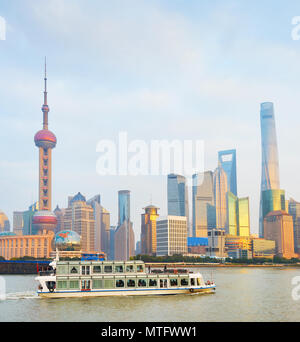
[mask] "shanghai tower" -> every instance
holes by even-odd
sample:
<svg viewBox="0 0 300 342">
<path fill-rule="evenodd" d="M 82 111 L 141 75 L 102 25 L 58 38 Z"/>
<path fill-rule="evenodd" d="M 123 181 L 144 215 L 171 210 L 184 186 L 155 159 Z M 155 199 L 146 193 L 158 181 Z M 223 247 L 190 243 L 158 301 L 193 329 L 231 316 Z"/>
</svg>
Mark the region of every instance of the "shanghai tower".
<svg viewBox="0 0 300 342">
<path fill-rule="evenodd" d="M 261 133 L 262 166 L 261 183 L 260 205 L 259 222 L 259 236 L 262 237 L 264 236 L 263 225 L 263 200 L 262 192 L 268 190 L 275 190 L 280 189 L 279 172 L 278 151 L 277 142 L 274 113 L 273 103 L 269 102 L 261 103 L 260 111 Z"/>
</svg>

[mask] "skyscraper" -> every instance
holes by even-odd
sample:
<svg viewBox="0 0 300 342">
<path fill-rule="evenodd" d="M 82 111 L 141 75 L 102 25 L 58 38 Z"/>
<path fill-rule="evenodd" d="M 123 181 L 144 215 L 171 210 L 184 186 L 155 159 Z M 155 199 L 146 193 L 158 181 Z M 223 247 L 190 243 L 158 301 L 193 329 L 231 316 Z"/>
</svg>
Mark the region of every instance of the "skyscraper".
<svg viewBox="0 0 300 342">
<path fill-rule="evenodd" d="M 150 205 L 144 208 L 145 212 L 145 213 L 142 214 L 141 219 L 141 254 L 155 255 L 156 254 L 157 242 L 156 225 L 157 226 L 156 222 L 159 215 L 158 214 L 158 209 L 160 208 L 153 206 L 155 205 Z"/>
<path fill-rule="evenodd" d="M 5 213 L 0 210 L 0 232 L 9 232 L 10 230 L 10 223 Z"/>
<path fill-rule="evenodd" d="M 300 203 L 291 198 L 289 202 L 288 211 L 288 212 L 293 218 L 294 238 L 294 249 L 295 253 L 300 253 Z"/>
<path fill-rule="evenodd" d="M 290 259 L 297 256 L 294 252 L 294 244 L 293 223 L 293 219 L 291 215 L 281 210 L 273 211 L 268 213 L 264 219 L 264 228 L 265 238 L 268 240 L 274 240 L 276 244 L 276 255 L 281 257 Z"/>
<path fill-rule="evenodd" d="M 14 211 L 13 214 L 13 232 L 17 235 L 22 235 L 23 233 L 23 228 L 24 224 L 23 217 L 23 211 Z"/>
<path fill-rule="evenodd" d="M 118 191 L 118 225 L 120 225 L 126 220 L 130 220 L 130 191 L 128 190 L 122 190 Z"/>
<path fill-rule="evenodd" d="M 187 224 L 186 217 L 180 216 L 169 216 L 162 218 L 157 219 L 157 248 L 156 255 L 159 256 L 180 254 L 182 255 L 187 253 Z"/>
<path fill-rule="evenodd" d="M 261 213 L 263 221 L 264 219 L 268 213 L 275 211 L 286 211 L 285 191 L 284 190 L 276 189 L 268 189 L 270 190 L 265 190 L 261 192 Z M 262 227 L 262 228 L 260 232 L 260 237 L 265 237 L 264 234 L 264 224 L 263 222 Z"/>
<path fill-rule="evenodd" d="M 47 85 L 46 62 L 45 63 L 44 92 L 44 102 L 42 107 L 43 117 L 43 129 L 37 132 L 34 138 L 35 144 L 39 150 L 39 211 L 36 212 L 33 217 L 33 223 L 34 231 L 39 232 L 45 230 L 54 232 L 57 224 L 57 219 L 55 214 L 51 210 L 52 188 L 51 190 L 52 180 L 52 149 L 55 148 L 57 140 L 55 136 L 48 128 L 48 119 L 49 107 L 47 101 Z"/>
<path fill-rule="evenodd" d="M 236 196 L 237 196 L 237 182 L 236 161 L 236 151 L 237 150 L 234 149 L 230 150 L 218 151 L 218 161 L 221 166 L 225 172 L 227 176 L 228 188 L 228 190 Z"/>
<path fill-rule="evenodd" d="M 260 209 L 259 220 L 259 233 L 260 237 L 264 237 L 263 224 L 264 217 L 263 213 L 262 192 L 268 190 L 280 189 L 279 169 L 277 141 L 274 112 L 273 103 L 269 102 L 261 103 L 260 115 L 261 131 L 261 140 L 262 162 L 261 187 Z"/>
<path fill-rule="evenodd" d="M 247 197 L 243 198 L 239 198 L 230 192 L 227 192 L 227 215 L 226 234 L 233 236 L 237 236 L 248 237 L 250 236 L 250 225 L 249 204 L 249 198 Z"/>
<path fill-rule="evenodd" d="M 214 228 L 216 224 L 216 213 L 214 203 L 213 171 L 207 171 L 202 174 L 197 174 L 193 175 L 192 197 L 193 213 L 193 237 L 207 237 L 207 233 L 208 229 Z"/>
<path fill-rule="evenodd" d="M 73 230 L 81 236 L 81 244 L 83 252 L 95 252 L 95 224 L 94 211 L 92 206 L 87 203 L 85 198 L 79 191 L 72 199 L 69 203 L 69 207 L 65 209 L 64 220 L 64 229 L 69 230 Z"/>
<path fill-rule="evenodd" d="M 132 221 L 131 223 L 130 218 L 130 190 L 122 190 L 118 192 L 118 226 L 114 233 L 114 256 L 115 260 L 128 260 L 134 255 L 135 247 L 135 240 Z"/>
<path fill-rule="evenodd" d="M 186 183 L 186 178 L 183 176 L 175 174 L 169 174 L 168 177 L 167 186 L 168 208 L 168 215 L 177 216 L 184 216 L 187 218 L 188 234 L 189 236 L 192 235 L 190 231 L 189 218 L 188 190 Z"/>
<path fill-rule="evenodd" d="M 225 229 L 226 225 L 227 217 L 227 207 L 226 194 L 228 190 L 228 187 L 227 176 L 220 163 L 219 164 L 219 165 L 214 172 L 214 199 L 216 211 L 216 228 L 218 228 Z"/>
</svg>

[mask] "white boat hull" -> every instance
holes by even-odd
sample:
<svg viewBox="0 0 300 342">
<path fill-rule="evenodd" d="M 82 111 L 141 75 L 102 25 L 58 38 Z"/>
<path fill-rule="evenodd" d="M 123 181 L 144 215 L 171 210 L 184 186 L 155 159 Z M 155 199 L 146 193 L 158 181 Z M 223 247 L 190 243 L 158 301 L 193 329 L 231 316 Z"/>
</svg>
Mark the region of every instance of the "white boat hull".
<svg viewBox="0 0 300 342">
<path fill-rule="evenodd" d="M 167 288 L 145 289 L 125 289 L 121 290 L 117 289 L 111 290 L 106 290 L 74 291 L 65 291 L 43 292 L 38 292 L 39 296 L 47 298 L 54 298 L 87 297 L 96 297 L 119 296 L 130 296 L 169 295 L 190 294 L 211 293 L 215 292 L 215 285 L 210 286 L 190 288 L 173 288 L 175 289 Z"/>
</svg>

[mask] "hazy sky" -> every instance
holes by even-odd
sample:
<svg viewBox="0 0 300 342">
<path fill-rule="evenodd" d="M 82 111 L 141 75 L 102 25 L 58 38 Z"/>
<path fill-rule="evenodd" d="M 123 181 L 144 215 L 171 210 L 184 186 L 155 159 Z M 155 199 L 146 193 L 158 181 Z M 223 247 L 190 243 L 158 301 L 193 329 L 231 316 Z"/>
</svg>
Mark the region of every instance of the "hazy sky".
<svg viewBox="0 0 300 342">
<path fill-rule="evenodd" d="M 100 192 L 103 206 L 111 212 L 111 225 L 117 224 L 117 190 L 131 189 L 131 208 L 137 240 L 139 239 L 142 208 L 151 202 L 161 208 L 161 214 L 166 215 L 166 176 L 99 176 L 96 172 L 96 163 L 99 155 L 96 151 L 97 142 L 102 139 L 117 140 L 120 131 L 127 131 L 129 140 L 144 139 L 147 143 L 154 139 L 182 139 L 203 140 L 205 148 L 205 170 L 213 170 L 217 165 L 218 150 L 237 148 L 238 196 L 250 196 L 251 228 L 253 233 L 258 232 L 258 217 L 261 165 L 259 109 L 261 102 L 274 101 L 279 153 L 281 187 L 286 190 L 287 196 L 300 200 L 299 128 L 300 124 L 300 40 L 292 40 L 292 18 L 300 15 L 300 1 L 280 1 L 146 0 L 95 1 L 89 0 L 0 0 L 0 16 L 6 19 L 6 40 L 0 40 L 0 208 L 12 219 L 13 210 L 24 210 L 38 198 L 38 151 L 33 142 L 34 135 L 42 126 L 43 76 L 44 55 L 48 57 L 49 127 L 56 135 L 59 142 L 53 152 L 53 206 L 66 207 L 68 195 L 74 195 L 79 191 L 88 198 Z"/>
</svg>

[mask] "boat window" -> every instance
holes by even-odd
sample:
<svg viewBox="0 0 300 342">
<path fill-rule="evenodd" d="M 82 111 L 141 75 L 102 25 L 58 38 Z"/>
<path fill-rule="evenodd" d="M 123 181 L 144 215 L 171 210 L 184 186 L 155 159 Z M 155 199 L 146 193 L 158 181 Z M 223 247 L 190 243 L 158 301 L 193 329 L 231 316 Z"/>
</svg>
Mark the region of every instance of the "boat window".
<svg viewBox="0 0 300 342">
<path fill-rule="evenodd" d="M 181 286 L 188 286 L 188 279 L 186 278 L 182 278 L 181 281 Z"/>
<path fill-rule="evenodd" d="M 77 280 L 70 280 L 69 284 L 69 288 L 72 289 L 79 289 L 79 281 Z"/>
<path fill-rule="evenodd" d="M 178 286 L 178 280 L 176 279 L 170 279 L 170 286 Z"/>
<path fill-rule="evenodd" d="M 68 272 L 68 266 L 64 265 L 60 265 L 58 266 L 57 267 L 57 274 L 67 274 Z"/>
<path fill-rule="evenodd" d="M 115 272 L 118 273 L 122 273 L 123 271 L 123 265 L 116 265 L 115 268 Z"/>
<path fill-rule="evenodd" d="M 114 288 L 114 284 L 113 279 L 104 279 L 104 288 Z"/>
<path fill-rule="evenodd" d="M 149 279 L 149 287 L 156 287 L 157 285 L 157 279 Z"/>
<path fill-rule="evenodd" d="M 84 266 L 80 267 L 82 268 L 82 275 L 89 275 L 90 273 L 90 266 Z"/>
<path fill-rule="evenodd" d="M 81 286 L 82 290 L 89 290 L 90 288 L 90 284 L 91 284 L 90 280 L 82 280 L 81 282 Z"/>
<path fill-rule="evenodd" d="M 201 284 L 201 279 L 199 278 L 197 278 L 197 285 L 200 286 Z"/>
<path fill-rule="evenodd" d="M 139 279 L 138 282 L 138 286 L 141 287 L 146 287 L 146 279 Z"/>
<path fill-rule="evenodd" d="M 104 272 L 107 273 L 112 273 L 112 266 L 110 265 L 105 265 L 104 268 Z"/>
<path fill-rule="evenodd" d="M 75 273 L 79 273 L 79 267 L 77 266 L 78 267 L 74 266 L 72 267 L 71 265 L 70 273 L 75 274 Z"/>
<path fill-rule="evenodd" d="M 93 266 L 93 273 L 101 273 L 101 266 Z"/>
<path fill-rule="evenodd" d="M 134 266 L 132 265 L 126 265 L 126 272 L 134 272 Z"/>
<path fill-rule="evenodd" d="M 191 286 L 195 286 L 195 278 L 191 278 Z"/>
<path fill-rule="evenodd" d="M 68 287 L 68 282 L 65 280 L 59 280 L 61 281 L 57 281 L 57 288 L 60 289 L 67 289 Z"/>
<path fill-rule="evenodd" d="M 96 289 L 101 289 L 102 287 L 102 280 L 100 279 L 93 279 L 93 288 Z"/>
<path fill-rule="evenodd" d="M 160 279 L 160 288 L 167 288 L 167 279 Z"/>
<path fill-rule="evenodd" d="M 124 280 L 123 280 L 119 279 L 121 280 L 116 280 L 116 287 L 124 287 Z"/>
<path fill-rule="evenodd" d="M 127 287 L 135 287 L 135 280 L 133 279 L 128 279 L 127 282 Z"/>
<path fill-rule="evenodd" d="M 143 272 L 144 270 L 143 269 L 143 265 L 137 265 L 137 272 Z"/>
</svg>

